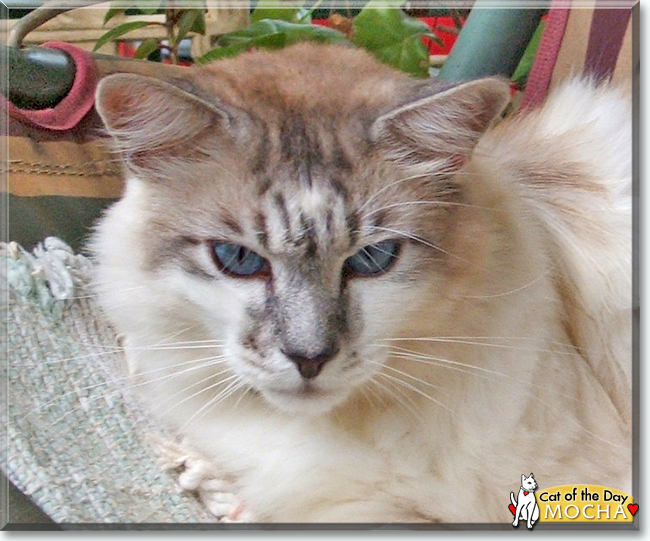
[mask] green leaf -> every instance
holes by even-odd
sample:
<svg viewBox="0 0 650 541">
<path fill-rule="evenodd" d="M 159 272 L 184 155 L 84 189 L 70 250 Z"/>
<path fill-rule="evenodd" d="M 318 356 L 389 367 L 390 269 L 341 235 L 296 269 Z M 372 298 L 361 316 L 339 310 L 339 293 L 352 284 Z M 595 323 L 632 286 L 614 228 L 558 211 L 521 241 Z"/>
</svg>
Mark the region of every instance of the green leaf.
<svg viewBox="0 0 650 541">
<path fill-rule="evenodd" d="M 429 53 L 428 49 L 422 42 L 419 36 L 414 36 L 391 46 L 379 50 L 375 52 L 376 57 L 381 61 L 405 72 L 413 76 L 423 78 L 429 77 Z"/>
<path fill-rule="evenodd" d="M 273 6 L 278 6 L 278 0 L 259 0 L 254 10 L 251 14 L 250 19 L 251 25 L 265 19 L 281 20 L 287 22 L 298 23 L 300 15 L 300 8 L 284 8 L 270 7 Z"/>
<path fill-rule="evenodd" d="M 148 38 L 143 41 L 134 54 L 134 58 L 140 59 L 144 59 L 148 57 L 152 53 L 158 49 L 158 40 L 155 38 Z"/>
<path fill-rule="evenodd" d="M 198 10 L 189 9 L 182 12 L 177 24 L 177 33 L 173 45 L 175 45 L 180 42 L 195 24 L 196 20 L 198 16 L 199 12 Z"/>
<path fill-rule="evenodd" d="M 249 49 L 248 44 L 237 44 L 235 45 L 213 49 L 196 59 L 196 63 L 203 64 L 224 58 L 235 56 Z"/>
<path fill-rule="evenodd" d="M 298 12 L 295 17 L 297 23 L 306 24 L 310 24 L 312 21 L 312 15 L 314 9 L 301 8 Z"/>
<path fill-rule="evenodd" d="M 222 36 L 217 42 L 218 48 L 210 51 L 196 61 L 203 63 L 221 58 L 234 56 L 251 48 L 278 49 L 302 41 L 315 41 L 327 43 L 351 45 L 343 35 L 335 30 L 321 26 L 289 23 L 285 21 L 271 20 L 265 19 L 241 30 Z"/>
<path fill-rule="evenodd" d="M 123 13 L 127 10 L 124 8 L 109 8 L 105 15 L 103 22 L 103 26 L 104 25 L 115 16 L 121 13 Z"/>
<path fill-rule="evenodd" d="M 206 30 L 205 19 L 205 13 L 203 10 L 199 10 L 196 18 L 193 25 L 189 30 L 198 34 L 205 35 Z"/>
<path fill-rule="evenodd" d="M 402 10 L 386 8 L 371 8 L 365 7 L 354 20 L 354 42 L 358 45 L 362 46 L 371 51 L 375 51 L 385 47 L 390 47 L 415 35 L 420 36 L 436 37 L 426 24 L 405 14 Z"/>
<path fill-rule="evenodd" d="M 155 23 L 144 21 L 135 21 L 131 22 L 125 23 L 111 29 L 99 38 L 96 43 L 93 50 L 95 51 L 105 44 L 133 30 L 147 26 Z"/>
<path fill-rule="evenodd" d="M 322 26 L 290 23 L 285 21 L 265 19 L 241 30 L 230 33 L 223 36 L 217 41 L 218 45 L 227 46 L 238 43 L 248 43 L 251 47 L 255 46 L 260 39 L 271 35 L 280 34 L 285 34 L 286 46 L 300 41 L 316 41 L 328 43 L 350 44 L 343 35 L 335 30 Z"/>
<path fill-rule="evenodd" d="M 541 20 L 519 63 L 512 77 L 512 81 L 516 83 L 519 87 L 523 86 L 527 80 L 531 68 L 534 62 L 546 22 Z"/>
<path fill-rule="evenodd" d="M 429 56 L 427 48 L 422 42 L 421 37 L 426 36 L 432 39 L 439 41 L 426 24 L 414 18 L 408 16 L 400 9 L 380 7 L 374 7 L 381 4 L 376 0 L 371 0 L 354 20 L 354 44 L 365 48 L 376 56 L 379 60 L 418 77 L 428 77 L 429 69 Z"/>
</svg>

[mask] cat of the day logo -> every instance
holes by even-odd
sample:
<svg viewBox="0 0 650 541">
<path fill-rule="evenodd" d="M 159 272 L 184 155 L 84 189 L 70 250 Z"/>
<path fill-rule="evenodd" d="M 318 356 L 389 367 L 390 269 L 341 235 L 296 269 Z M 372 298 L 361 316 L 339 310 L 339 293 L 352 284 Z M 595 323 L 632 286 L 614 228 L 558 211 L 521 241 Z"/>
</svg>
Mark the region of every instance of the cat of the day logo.
<svg viewBox="0 0 650 541">
<path fill-rule="evenodd" d="M 529 478 L 522 474 L 521 479 L 521 486 L 516 500 L 513 492 L 510 493 L 511 501 L 509 508 L 514 516 L 513 526 L 517 527 L 520 520 L 525 521 L 528 529 L 532 528 L 539 518 L 540 513 L 534 492 L 537 488 L 537 484 L 531 472 Z"/>
<path fill-rule="evenodd" d="M 508 507 L 514 518 L 512 523 L 515 528 L 523 521 L 530 530 L 537 522 L 552 523 L 596 523 L 601 522 L 632 523 L 639 508 L 632 496 L 622 491 L 603 486 L 593 485 L 567 485 L 552 487 L 536 493 L 537 485 L 532 473 L 527 477 L 522 474 L 520 490 L 516 498 L 511 491 L 510 496 L 511 502 Z"/>
</svg>

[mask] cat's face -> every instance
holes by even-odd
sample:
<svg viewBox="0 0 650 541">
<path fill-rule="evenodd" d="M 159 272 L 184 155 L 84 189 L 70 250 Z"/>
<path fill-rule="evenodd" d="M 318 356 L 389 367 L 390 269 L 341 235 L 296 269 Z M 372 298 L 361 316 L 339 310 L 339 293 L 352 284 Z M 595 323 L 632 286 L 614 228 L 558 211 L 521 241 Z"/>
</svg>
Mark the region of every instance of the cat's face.
<svg viewBox="0 0 650 541">
<path fill-rule="evenodd" d="M 530 492 L 532 492 L 537 489 L 537 484 L 534 478 L 532 472 L 529 477 L 526 477 L 526 476 L 522 474 L 522 485 L 521 483 L 522 488 Z"/>
<path fill-rule="evenodd" d="M 426 298 L 443 287 L 445 273 L 458 262 L 448 255 L 453 220 L 462 213 L 460 194 L 452 186 L 427 175 L 411 179 L 406 169 L 372 166 L 378 159 L 360 159 L 343 171 L 331 164 L 312 167 L 308 175 L 295 160 L 270 155 L 263 171 L 252 171 L 243 159 L 217 165 L 207 160 L 178 173 L 184 177 L 182 194 L 176 184 L 142 185 L 139 206 L 142 217 L 150 217 L 141 224 L 145 266 L 151 269 L 151 279 L 161 281 L 159 288 L 187 301 L 175 316 L 200 323 L 207 339 L 225 341 L 224 352 L 233 371 L 277 407 L 291 411 L 316 412 L 332 408 L 379 370 L 386 358 L 390 339 L 400 334 Z M 211 183 L 207 177 L 226 166 L 229 179 Z M 237 178 L 237 192 L 233 193 L 230 177 Z"/>
<path fill-rule="evenodd" d="M 166 293 L 184 300 L 174 305 L 177 317 L 200 324 L 208 340 L 222 340 L 229 369 L 278 408 L 289 411 L 315 413 L 331 409 L 382 368 L 388 354 L 388 340 L 404 331 L 420 308 L 437 295 L 443 296 L 447 277 L 460 269 L 458 226 L 464 216 L 462 193 L 451 177 L 462 158 L 458 140 L 469 133 L 458 134 L 445 154 L 433 143 L 427 168 L 411 155 L 426 152 L 411 132 L 405 137 L 402 130 L 417 127 L 430 103 L 412 108 L 358 106 L 343 117 L 329 115 L 326 108 L 310 112 L 266 105 L 266 110 L 205 102 L 171 88 L 139 79 L 143 94 L 154 95 L 146 102 L 125 95 L 122 86 L 108 82 L 100 89 L 100 111 L 120 142 L 135 176 L 127 196 L 142 218 L 137 225 L 142 266 Z M 137 133 L 144 115 L 160 139 L 154 145 Z M 179 142 L 170 155 L 160 156 L 172 141 Z M 503 105 L 497 98 L 488 119 Z M 138 126 L 129 127 L 130 118 L 138 118 Z"/>
</svg>

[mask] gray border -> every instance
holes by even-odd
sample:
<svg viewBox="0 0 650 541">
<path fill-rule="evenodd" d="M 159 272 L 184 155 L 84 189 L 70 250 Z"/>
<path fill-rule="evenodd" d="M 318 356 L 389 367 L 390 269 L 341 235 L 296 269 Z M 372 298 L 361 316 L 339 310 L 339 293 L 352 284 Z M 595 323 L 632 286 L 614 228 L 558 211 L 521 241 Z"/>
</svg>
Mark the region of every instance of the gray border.
<svg viewBox="0 0 650 541">
<path fill-rule="evenodd" d="M 63 523 L 59 524 L 8 522 L 11 516 L 8 480 L 3 476 L 0 485 L 0 523 L 4 524 L 1 530 L 12 531 L 62 530 L 73 531 L 167 531 L 192 530 L 249 531 L 426 531 L 514 531 L 510 523 L 382 524 L 215 524 L 149 524 Z M 640 25 L 641 21 L 640 0 L 607 0 L 598 8 L 625 8 L 633 6 L 632 18 L 633 122 L 633 213 L 632 217 L 633 235 L 633 310 L 632 319 L 633 341 L 632 359 L 633 427 L 632 493 L 635 502 L 639 503 L 640 489 L 640 450 L 641 446 L 640 413 L 641 402 L 640 395 L 640 245 L 639 236 L 641 223 L 640 212 L 640 133 L 641 129 L 640 106 Z M 637 514 L 633 523 L 537 523 L 534 531 L 613 531 L 640 530 Z M 4 241 L 8 232 L 9 216 L 8 194 L 6 173 L 2 172 L 0 178 L 0 239 Z M 495 0 L 492 7 L 515 8 L 536 8 L 549 6 L 548 0 Z M 416 0 L 409 3 L 414 7 L 461 7 L 472 5 L 463 0 L 439 1 Z M 17 1 L 5 0 L 6 4 L 0 0 L 0 11 L 34 6 L 34 0 Z M 344 2 L 339 1 L 326 2 L 321 7 L 327 8 L 342 7 L 355 7 L 355 0 Z M 593 7 L 593 2 L 578 0 L 572 8 Z M 8 395 L 6 387 L 7 383 L 3 378 L 0 398 L 4 401 Z M 7 161 L 6 143 L 0 147 L 0 160 Z M 6 116 L 0 119 L 0 133 L 6 133 Z M 242 2 L 226 0 L 228 7 L 242 5 Z M 5 72 L 0 84 L 4 89 L 9 75 Z M 0 71 L 6 66 L 6 61 L 0 60 Z M 134 4 L 126 0 L 125 4 Z"/>
</svg>

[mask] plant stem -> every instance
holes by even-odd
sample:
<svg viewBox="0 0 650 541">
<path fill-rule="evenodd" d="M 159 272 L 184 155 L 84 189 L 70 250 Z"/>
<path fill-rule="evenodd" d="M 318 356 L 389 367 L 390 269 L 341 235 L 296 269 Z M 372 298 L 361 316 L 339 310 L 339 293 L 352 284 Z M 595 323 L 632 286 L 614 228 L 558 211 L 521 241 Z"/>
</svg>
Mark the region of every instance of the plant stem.
<svg viewBox="0 0 650 541">
<path fill-rule="evenodd" d="M 166 20 L 165 24 L 167 32 L 167 36 L 169 44 L 168 49 L 170 53 L 172 64 L 177 65 L 179 64 L 178 49 L 178 45 L 176 42 L 176 37 L 174 34 L 174 27 L 176 23 L 176 11 L 173 9 L 167 9 L 165 13 L 166 17 L 165 21 Z"/>
</svg>

